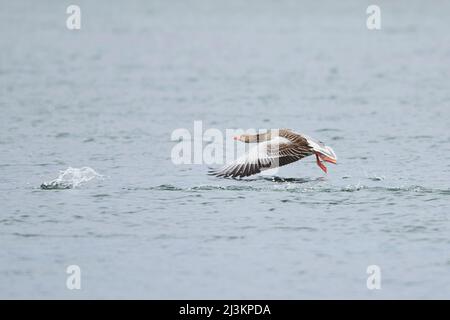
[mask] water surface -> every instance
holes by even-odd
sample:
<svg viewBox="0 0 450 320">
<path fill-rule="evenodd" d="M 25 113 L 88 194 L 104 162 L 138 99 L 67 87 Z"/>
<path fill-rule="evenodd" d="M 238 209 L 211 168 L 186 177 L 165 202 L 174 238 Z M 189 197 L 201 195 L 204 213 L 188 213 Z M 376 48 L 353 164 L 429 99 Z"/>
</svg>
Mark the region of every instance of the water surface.
<svg viewBox="0 0 450 320">
<path fill-rule="evenodd" d="M 81 1 L 82 27 L 78 32 L 65 29 L 67 3 L 52 1 L 17 1 L 0 3 L 0 298 L 319 298 L 450 298 L 450 223 L 449 218 L 450 174 L 449 91 L 450 61 L 450 2 L 378 1 L 382 11 L 382 30 L 367 31 L 365 8 L 370 4 L 358 1 L 335 2 L 267 1 L 131 1 L 124 3 Z M 207 176 L 208 165 L 173 165 L 170 156 L 174 143 L 169 137 L 176 128 L 193 129 L 194 120 L 202 120 L 205 128 L 292 128 L 332 145 L 340 160 L 325 176 L 312 157 L 281 169 L 275 177 L 259 177 L 238 181 Z M 50 181 L 67 168 L 90 167 L 101 176 L 71 188 L 41 189 L 41 184 Z M 66 266 L 78 264 L 82 271 L 82 291 L 71 291 L 66 288 Z M 366 288 L 366 267 L 375 264 L 382 268 L 382 289 L 371 291 Z"/>
</svg>

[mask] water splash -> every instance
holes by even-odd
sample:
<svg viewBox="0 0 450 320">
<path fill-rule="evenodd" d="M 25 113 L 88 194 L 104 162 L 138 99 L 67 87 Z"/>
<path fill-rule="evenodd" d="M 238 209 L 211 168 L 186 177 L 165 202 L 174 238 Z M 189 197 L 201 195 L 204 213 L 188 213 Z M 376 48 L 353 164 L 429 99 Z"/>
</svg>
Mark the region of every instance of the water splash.
<svg viewBox="0 0 450 320">
<path fill-rule="evenodd" d="M 75 188 L 79 186 L 96 178 L 101 178 L 103 175 L 98 174 L 95 170 L 89 167 L 75 168 L 70 167 L 63 171 L 60 171 L 59 176 L 55 179 L 49 182 L 45 182 L 40 185 L 41 189 L 48 190 L 55 190 L 70 189 Z"/>
</svg>

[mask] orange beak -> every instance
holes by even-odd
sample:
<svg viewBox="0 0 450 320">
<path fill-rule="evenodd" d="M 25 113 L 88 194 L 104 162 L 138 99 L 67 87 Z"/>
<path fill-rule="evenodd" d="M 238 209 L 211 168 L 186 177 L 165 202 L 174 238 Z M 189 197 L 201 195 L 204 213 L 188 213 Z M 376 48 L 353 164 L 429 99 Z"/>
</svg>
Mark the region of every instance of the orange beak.
<svg viewBox="0 0 450 320">
<path fill-rule="evenodd" d="M 331 158 L 323 155 L 319 155 L 319 156 L 321 159 L 321 160 L 331 163 L 335 164 L 337 163 L 336 159 Z"/>
<path fill-rule="evenodd" d="M 240 136 L 234 136 L 233 139 L 236 140 L 240 140 Z"/>
</svg>

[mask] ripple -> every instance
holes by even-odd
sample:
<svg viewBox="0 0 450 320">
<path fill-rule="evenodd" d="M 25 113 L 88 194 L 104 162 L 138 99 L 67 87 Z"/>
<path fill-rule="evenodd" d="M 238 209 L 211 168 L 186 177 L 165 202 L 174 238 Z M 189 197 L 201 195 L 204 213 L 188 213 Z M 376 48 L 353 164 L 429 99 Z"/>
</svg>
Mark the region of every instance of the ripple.
<svg viewBox="0 0 450 320">
<path fill-rule="evenodd" d="M 407 193 L 430 194 L 437 194 L 450 195 L 450 189 L 427 188 L 422 186 L 415 185 L 407 186 L 369 186 L 362 184 L 352 184 L 344 186 L 332 186 L 321 183 L 314 183 L 323 181 L 323 179 L 305 179 L 306 181 L 299 179 L 287 180 L 282 183 L 265 178 L 261 178 L 265 181 L 276 182 L 265 185 L 250 185 L 246 180 L 247 184 L 225 185 L 201 185 L 186 187 L 180 187 L 168 184 L 161 185 L 147 188 L 136 188 L 132 190 L 141 190 L 171 191 L 194 192 L 221 191 L 267 192 L 278 192 L 301 193 L 340 193 L 359 192 L 363 191 L 368 192 Z"/>
<path fill-rule="evenodd" d="M 276 226 L 272 228 L 272 229 L 288 231 L 307 231 L 314 232 L 319 230 L 317 229 L 312 227 L 300 226 Z"/>
<path fill-rule="evenodd" d="M 317 132 L 337 132 L 341 131 L 341 130 L 333 128 L 324 128 L 315 130 Z"/>
<path fill-rule="evenodd" d="M 385 180 L 385 177 L 383 176 L 372 176 L 368 178 L 369 180 L 376 181 L 381 181 Z"/>
<path fill-rule="evenodd" d="M 169 184 L 165 184 L 152 188 L 149 189 L 153 189 L 167 191 L 183 191 L 183 189 Z"/>
<path fill-rule="evenodd" d="M 280 183 L 286 183 L 284 182 L 291 183 L 300 183 L 300 184 L 312 182 L 317 181 L 325 181 L 325 178 L 322 177 L 314 179 L 306 178 L 286 178 L 275 176 L 269 178 L 267 177 L 259 177 L 259 180 L 263 180 Z"/>
</svg>

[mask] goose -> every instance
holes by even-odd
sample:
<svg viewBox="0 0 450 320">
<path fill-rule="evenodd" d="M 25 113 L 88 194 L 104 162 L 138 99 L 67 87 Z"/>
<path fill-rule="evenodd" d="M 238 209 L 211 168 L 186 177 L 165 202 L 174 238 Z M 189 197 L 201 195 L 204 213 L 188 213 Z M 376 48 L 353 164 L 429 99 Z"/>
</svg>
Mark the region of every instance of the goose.
<svg viewBox="0 0 450 320">
<path fill-rule="evenodd" d="M 242 178 L 253 175 L 265 170 L 283 166 L 295 162 L 308 156 L 315 155 L 317 165 L 327 174 L 327 168 L 322 161 L 337 164 L 337 157 L 332 148 L 319 141 L 312 138 L 306 135 L 298 133 L 290 129 L 271 129 L 264 133 L 252 135 L 246 134 L 235 136 L 234 140 L 246 143 L 256 143 L 257 145 L 249 150 L 246 154 L 219 169 L 211 170 L 208 174 L 220 177 Z"/>
</svg>

